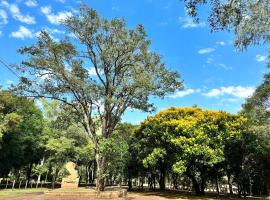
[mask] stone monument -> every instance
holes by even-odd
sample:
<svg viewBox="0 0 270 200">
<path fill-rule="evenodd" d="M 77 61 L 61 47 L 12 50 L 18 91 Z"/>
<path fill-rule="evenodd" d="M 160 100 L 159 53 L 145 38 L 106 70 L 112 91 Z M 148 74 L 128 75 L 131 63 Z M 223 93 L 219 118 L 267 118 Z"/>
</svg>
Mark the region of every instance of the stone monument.
<svg viewBox="0 0 270 200">
<path fill-rule="evenodd" d="M 75 169 L 76 165 L 74 162 L 68 162 L 65 166 L 65 167 L 69 173 L 70 175 L 66 177 L 63 177 L 62 179 L 61 188 L 66 189 L 74 189 L 78 188 L 79 182 L 79 178 L 77 170 Z"/>
</svg>

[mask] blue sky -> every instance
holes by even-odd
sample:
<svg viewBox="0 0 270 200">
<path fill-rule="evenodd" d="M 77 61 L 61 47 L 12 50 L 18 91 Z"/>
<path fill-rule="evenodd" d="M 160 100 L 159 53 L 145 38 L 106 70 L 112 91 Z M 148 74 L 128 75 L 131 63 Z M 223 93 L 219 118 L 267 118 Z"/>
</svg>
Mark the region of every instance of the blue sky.
<svg viewBox="0 0 270 200">
<path fill-rule="evenodd" d="M 237 52 L 233 45 L 234 34 L 226 32 L 211 33 L 207 21 L 207 16 L 209 12 L 209 6 L 201 7 L 200 14 L 201 19 L 199 24 L 195 24 L 192 19 L 186 16 L 183 3 L 178 0 L 138 0 L 134 1 L 128 0 L 90 0 L 83 2 L 95 9 L 104 17 L 108 18 L 121 17 L 125 18 L 129 27 L 132 28 L 139 24 L 143 24 L 145 28 L 149 38 L 152 42 L 151 49 L 162 55 L 164 61 L 169 68 L 179 71 L 184 81 L 185 89 L 168 96 L 164 99 L 151 99 L 157 105 L 157 111 L 164 109 L 170 106 L 189 106 L 196 105 L 208 109 L 223 110 L 234 113 L 239 111 L 245 98 L 251 95 L 257 85 L 259 85 L 266 70 L 266 47 L 250 47 L 247 51 L 241 52 Z M 47 29 L 53 36 L 56 40 L 64 36 L 65 32 L 59 21 L 67 16 L 76 14 L 80 1 L 70 0 L 52 0 L 48 1 L 36 0 L 0 0 L 0 57 L 10 64 L 18 63 L 24 58 L 17 53 L 17 49 L 23 46 L 34 44 L 36 35 L 41 29 Z M 11 83 L 16 83 L 16 77 L 5 68 L 0 65 L 0 85 L 5 87 Z M 145 118 L 148 114 L 135 111 L 127 111 L 122 120 L 137 123 Z"/>
</svg>

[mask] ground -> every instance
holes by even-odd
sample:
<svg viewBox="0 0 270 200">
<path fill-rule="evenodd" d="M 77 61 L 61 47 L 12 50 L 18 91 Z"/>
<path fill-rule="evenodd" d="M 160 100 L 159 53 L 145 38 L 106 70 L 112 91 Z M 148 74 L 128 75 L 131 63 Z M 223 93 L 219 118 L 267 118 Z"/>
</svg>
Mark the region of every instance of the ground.
<svg viewBox="0 0 270 200">
<path fill-rule="evenodd" d="M 169 191 L 162 192 L 156 191 L 152 192 L 129 192 L 128 195 L 128 199 L 131 200 L 202 200 L 200 199 L 207 200 L 228 199 L 223 197 L 209 196 L 199 197 L 185 193 L 184 193 Z M 43 193 L 44 189 L 36 189 L 22 190 L 24 189 L 18 190 L 19 189 L 15 190 L 0 190 L 0 200 L 44 200 L 44 197 Z M 262 200 L 267 198 L 255 198 Z"/>
</svg>

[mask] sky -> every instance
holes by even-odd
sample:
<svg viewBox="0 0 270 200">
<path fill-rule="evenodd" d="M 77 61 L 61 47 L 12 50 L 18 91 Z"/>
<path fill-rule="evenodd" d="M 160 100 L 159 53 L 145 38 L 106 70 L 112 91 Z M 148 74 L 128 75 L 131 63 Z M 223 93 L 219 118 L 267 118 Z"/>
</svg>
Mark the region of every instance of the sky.
<svg viewBox="0 0 270 200">
<path fill-rule="evenodd" d="M 168 68 L 179 72 L 184 83 L 184 89 L 168 95 L 164 99 L 150 98 L 157 108 L 156 112 L 172 106 L 191 106 L 196 105 L 205 109 L 222 110 L 233 113 L 240 111 L 245 99 L 250 96 L 261 82 L 266 69 L 266 47 L 249 47 L 246 51 L 240 52 L 234 48 L 234 33 L 226 32 L 211 33 L 207 20 L 209 9 L 207 5 L 200 8 L 199 13 L 200 19 L 199 23 L 194 23 L 192 19 L 186 15 L 183 2 L 176 0 L 92 0 L 86 1 L 66 0 L 0 0 L 0 58 L 9 64 L 19 64 L 24 58 L 16 51 L 21 47 L 36 43 L 36 37 L 40 30 L 45 29 L 57 40 L 62 38 L 67 34 L 60 21 L 67 17 L 78 13 L 79 4 L 83 2 L 92 8 L 96 9 L 101 16 L 110 19 L 117 17 L 124 18 L 131 29 L 142 23 L 151 41 L 151 50 L 161 55 L 164 62 Z M 127 110 L 122 120 L 136 124 L 154 113 L 143 113 L 139 111 Z M 4 88 L 17 81 L 17 77 L 9 71 L 2 65 L 0 65 L 0 85 Z"/>
</svg>

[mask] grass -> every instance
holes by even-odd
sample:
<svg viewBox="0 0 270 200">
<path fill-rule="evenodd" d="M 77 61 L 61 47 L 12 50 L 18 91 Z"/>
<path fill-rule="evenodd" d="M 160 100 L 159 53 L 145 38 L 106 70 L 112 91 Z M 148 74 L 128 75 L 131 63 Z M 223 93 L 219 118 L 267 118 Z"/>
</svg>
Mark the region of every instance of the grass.
<svg viewBox="0 0 270 200">
<path fill-rule="evenodd" d="M 3 197 L 9 197 L 18 196 L 23 194 L 34 193 L 38 193 L 43 192 L 49 189 L 43 188 L 32 188 L 30 189 L 13 189 L 15 190 L 9 189 L 4 189 L 0 190 L 0 198 Z"/>
</svg>

